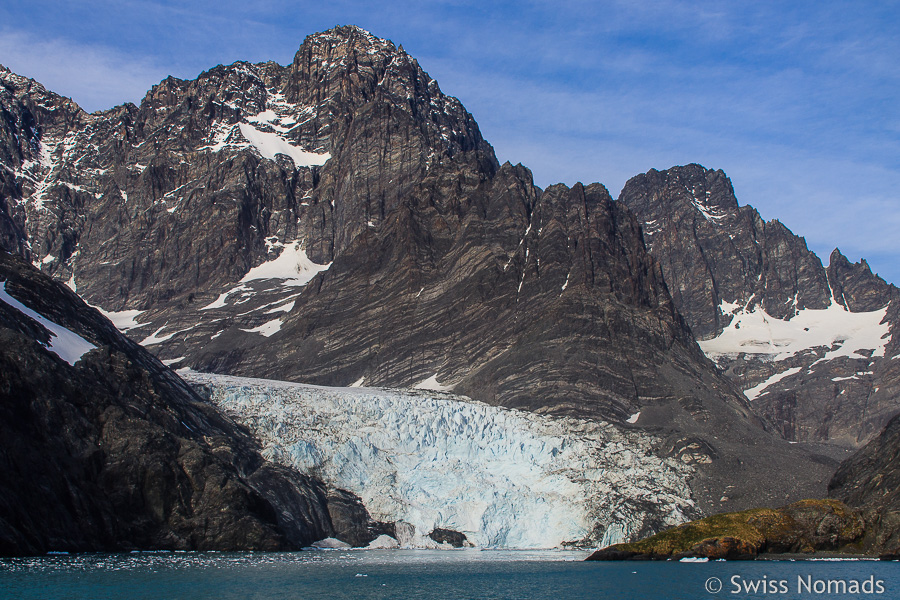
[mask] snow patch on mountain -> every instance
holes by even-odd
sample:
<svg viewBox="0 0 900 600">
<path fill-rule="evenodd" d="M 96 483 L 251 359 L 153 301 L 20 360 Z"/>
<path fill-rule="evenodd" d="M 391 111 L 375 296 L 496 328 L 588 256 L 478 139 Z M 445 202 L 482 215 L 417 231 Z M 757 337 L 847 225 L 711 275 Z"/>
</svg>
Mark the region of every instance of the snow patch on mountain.
<svg viewBox="0 0 900 600">
<path fill-rule="evenodd" d="M 801 309 L 790 319 L 782 320 L 772 316 L 759 306 L 749 310 L 745 308 L 735 309 L 735 303 L 723 302 L 720 307 L 722 314 L 735 314 L 731 322 L 716 338 L 699 342 L 701 349 L 711 358 L 724 355 L 737 355 L 743 353 L 769 356 L 776 361 L 781 361 L 802 352 L 823 347 L 828 349 L 822 361 L 840 357 L 869 358 L 869 350 L 872 357 L 883 357 L 890 338 L 889 324 L 886 320 L 887 308 L 868 312 L 851 312 L 834 302 L 827 309 Z"/>
<path fill-rule="evenodd" d="M 728 216 L 727 212 L 717 208 L 710 207 L 708 204 L 712 192 L 706 191 L 702 198 L 698 195 L 696 187 L 689 190 L 692 197 L 692 204 L 701 214 L 705 220 L 714 223 Z"/>
<path fill-rule="evenodd" d="M 239 282 L 243 283 L 263 279 L 284 279 L 283 285 L 290 286 L 304 286 L 319 273 L 328 270 L 332 263 L 322 264 L 315 263 L 309 259 L 300 241 L 294 241 L 284 246 L 281 252 L 277 257 L 251 269 Z"/>
<path fill-rule="evenodd" d="M 248 329 L 242 329 L 242 331 L 250 333 L 257 333 L 265 337 L 269 337 L 280 331 L 283 324 L 282 319 L 273 319 L 275 320 L 268 321 L 257 327 Z"/>
<path fill-rule="evenodd" d="M 331 158 L 331 154 L 326 152 L 321 154 L 306 151 L 292 144 L 277 134 L 263 131 L 247 123 L 240 123 L 239 128 L 241 133 L 258 152 L 265 158 L 274 160 L 278 154 L 284 154 L 290 157 L 297 167 L 322 166 Z"/>
<path fill-rule="evenodd" d="M 225 104 L 231 108 L 239 110 L 244 114 L 239 123 L 218 121 L 211 126 L 206 144 L 197 149 L 219 152 L 225 149 L 237 151 L 253 148 L 260 156 L 269 160 L 275 160 L 279 153 L 290 157 L 296 167 L 323 166 L 331 157 L 330 152 L 318 152 L 305 150 L 289 139 L 293 131 L 312 120 L 316 115 L 315 108 L 288 102 L 284 94 L 273 89 L 268 89 L 266 100 L 266 108 L 257 114 L 249 115 L 236 105 Z M 259 75 L 248 65 L 240 65 L 236 68 L 257 79 Z"/>
<path fill-rule="evenodd" d="M 166 335 L 160 335 L 165 327 L 165 324 L 139 342 L 139 344 L 146 347 L 147 346 L 155 345 L 167 341 L 175 336 L 180 331 L 173 332 Z"/>
<path fill-rule="evenodd" d="M 264 447 L 265 457 L 320 477 L 328 483 L 359 495 L 375 519 L 410 523 L 421 537 L 439 527 L 459 531 L 479 547 L 555 548 L 565 541 L 586 540 L 603 545 L 630 538 L 657 519 L 670 526 L 684 521 L 693 506 L 687 482 L 692 468 L 650 453 L 655 440 L 640 432 L 621 430 L 609 424 L 551 417 L 486 405 L 439 392 L 364 388 L 333 388 L 181 371 L 184 379 L 207 390 L 212 401 L 256 433 Z"/>
<path fill-rule="evenodd" d="M 251 282 L 279 280 L 276 285 L 278 289 L 301 287 L 310 282 L 316 275 L 329 269 L 332 263 L 318 264 L 309 259 L 299 240 L 285 244 L 271 238 L 267 242 L 270 252 L 282 248 L 277 256 L 249 270 L 237 285 L 219 294 L 217 298 L 210 303 L 198 309 L 200 312 L 227 307 L 230 296 L 240 294 L 239 299 L 230 303 L 236 306 L 249 301 L 253 296 L 263 292 L 278 292 L 271 288 L 271 284 L 264 283 L 251 285 Z M 272 302 L 255 308 L 243 314 L 248 314 L 257 310 L 275 306 L 265 314 L 290 311 L 298 294 L 282 295 Z M 274 321 L 270 321 L 269 327 L 273 327 Z"/>
<path fill-rule="evenodd" d="M 801 371 L 802 367 L 794 367 L 775 374 L 756 386 L 743 391 L 745 395 L 750 401 L 754 400 L 761 395 L 765 393 L 766 388 L 788 377 L 795 375 Z"/>
<path fill-rule="evenodd" d="M 415 385 L 414 389 L 437 391 L 443 392 L 452 390 L 452 386 L 447 386 L 440 384 L 437 380 L 437 374 L 435 374 Z"/>
<path fill-rule="evenodd" d="M 4 282 L 0 293 L 0 300 L 35 321 L 50 333 L 48 344 L 41 344 L 72 366 L 80 360 L 85 353 L 97 347 L 82 337 L 68 329 L 46 318 L 14 298 L 6 290 L 6 282 Z"/>
<path fill-rule="evenodd" d="M 199 310 L 202 311 L 210 310 L 225 307 L 227 298 L 229 295 L 237 290 L 237 288 L 232 288 L 232 289 L 222 293 L 211 303 L 200 308 Z"/>
<path fill-rule="evenodd" d="M 99 311 L 115 325 L 117 329 L 124 333 L 132 329 L 144 327 L 146 324 L 138 323 L 137 318 L 145 311 L 135 310 L 111 311 L 105 310 L 99 306 L 90 305 Z"/>
</svg>

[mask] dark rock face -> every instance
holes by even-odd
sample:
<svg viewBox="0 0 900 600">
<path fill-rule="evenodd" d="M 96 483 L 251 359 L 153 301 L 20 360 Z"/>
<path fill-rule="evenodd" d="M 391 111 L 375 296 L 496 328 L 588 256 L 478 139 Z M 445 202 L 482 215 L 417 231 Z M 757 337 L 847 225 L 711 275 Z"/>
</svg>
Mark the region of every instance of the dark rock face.
<svg viewBox="0 0 900 600">
<path fill-rule="evenodd" d="M 27 193 L 25 234 L 35 261 L 57 278 L 71 281 L 85 298 L 109 310 L 148 309 L 139 339 L 156 330 L 161 356 L 199 369 L 343 385 L 362 377 L 371 385 L 413 385 L 434 375 L 478 399 L 515 406 L 584 415 L 600 413 L 623 420 L 640 405 L 639 397 L 671 396 L 674 391 L 656 372 L 674 354 L 681 371 L 702 360 L 666 293 L 658 267 L 644 251 L 636 221 L 599 185 L 537 189 L 525 168 L 499 165 L 471 116 L 400 49 L 357 28 L 345 27 L 308 37 L 290 66 L 238 63 L 208 71 L 193 81 L 167 79 L 150 91 L 140 107 L 127 105 L 91 116 L 73 109 L 78 128 L 57 120 L 58 110 L 36 113 L 25 100 L 37 84 L 9 73 L 10 105 L 36 124 L 35 144 L 45 161 L 33 167 L 48 183 L 39 199 Z M 211 309 L 210 302 L 236 286 L 251 267 L 283 253 L 295 240 L 312 262 L 332 267 L 304 288 L 250 283 Z M 265 146 L 278 136 L 282 145 L 330 157 L 317 167 L 297 164 L 283 154 L 267 159 Z M 260 310 L 294 302 L 274 336 L 247 332 L 274 319 Z M 50 233 L 60 214 L 74 214 L 65 245 Z M 12 157 L 13 173 L 24 163 Z"/>
<path fill-rule="evenodd" d="M 642 223 L 645 242 L 660 264 L 675 303 L 706 352 L 748 394 L 755 412 L 776 425 L 786 439 L 797 441 L 833 441 L 853 448 L 873 436 L 898 409 L 898 373 L 890 359 L 898 353 L 893 334 L 897 321 L 897 289 L 872 273 L 865 261 L 853 265 L 836 249 L 826 270 L 804 242 L 777 221 L 764 222 L 752 207 L 738 205 L 731 183 L 722 171 L 708 170 L 696 164 L 638 175 L 627 183 L 618 200 L 632 209 Z M 780 326 L 777 320 L 795 324 Z"/>
<path fill-rule="evenodd" d="M 429 533 L 428 537 L 440 544 L 448 544 L 456 548 L 464 547 L 468 541 L 464 533 L 451 530 L 438 528 Z"/>
<path fill-rule="evenodd" d="M 83 296 L 109 309 L 140 308 L 210 290 L 236 280 L 267 257 L 266 239 L 302 240 L 312 260 L 327 263 L 371 223 L 380 223 L 432 166 L 447 160 L 467 162 L 488 173 L 496 169 L 496 159 L 472 118 L 455 98 L 447 97 L 405 52 L 356 28 L 348 27 L 309 37 L 290 66 L 238 63 L 209 70 L 192 82 L 168 78 L 150 91 L 139 108 L 129 104 L 90 116 L 31 81 L 5 71 L 4 109 L 18 115 L 15 126 L 31 134 L 30 148 L 6 147 L 13 182 L 30 201 L 24 207 L 26 241 L 45 270 L 66 281 L 73 271 Z M 271 160 L 251 151 L 240 125 L 262 146 L 279 136 L 286 142 L 330 159 L 324 168 L 302 166 L 285 157 Z M 33 106 L 42 102 L 50 107 L 42 112 Z"/>
<path fill-rule="evenodd" d="M 372 521 L 360 505 L 352 511 L 338 505 L 352 503 L 347 493 L 329 492 L 321 482 L 264 461 L 251 438 L 192 392 L 189 387 L 151 355 L 119 333 L 112 324 L 63 286 L 51 280 L 20 259 L 0 250 L 0 277 L 5 294 L 50 322 L 70 330 L 95 347 L 68 365 L 59 334 L 6 300 L 0 301 L 0 415 L 0 555 L 35 554 L 53 550 L 81 551 L 147 549 L 238 550 L 275 550 L 297 548 L 330 535 L 341 535 L 350 525 Z"/>
<path fill-rule="evenodd" d="M 679 300 L 699 294 L 686 290 L 673 301 L 665 282 L 667 265 L 645 252 L 639 221 L 600 184 L 537 188 L 525 167 L 500 164 L 459 100 L 445 95 L 406 52 L 355 27 L 344 27 L 308 37 L 290 65 L 237 63 L 208 70 L 192 82 L 169 78 L 153 88 L 139 106 L 127 105 L 89 116 L 47 92 L 48 101 L 73 110 L 35 110 L 35 82 L 6 73 L 4 109 L 35 126 L 30 160 L 7 145 L 22 230 L 7 244 L 105 310 L 141 311 L 128 333 L 168 363 L 208 371 L 330 385 L 443 386 L 481 401 L 546 413 L 596 418 L 649 429 L 667 442 L 658 451 L 701 466 L 694 484 L 700 511 L 776 504 L 817 494 L 837 462 L 780 441 L 699 349 L 678 311 Z M 811 255 L 773 224 L 771 254 L 810 280 Z M 802 299 L 802 306 L 826 304 L 827 287 Z M 728 179 L 711 177 L 708 189 L 726 194 Z M 794 293 L 787 274 L 782 289 L 771 288 L 772 298 Z M 720 271 L 714 265 L 705 268 L 707 288 Z M 753 250 L 750 239 L 733 253 Z M 737 288 L 746 274 L 733 272 Z"/>
<path fill-rule="evenodd" d="M 730 181 L 722 171 L 707 170 L 698 164 L 661 171 L 654 170 L 632 178 L 623 189 L 619 199 L 631 209 L 642 223 L 647 246 L 660 262 L 673 299 L 699 340 L 717 335 L 730 321 L 730 315 L 722 314 L 720 307 L 722 300 L 751 307 L 762 304 L 775 318 L 786 318 L 795 308 L 825 308 L 829 302 L 829 292 L 823 267 L 817 257 L 807 249 L 804 240 L 793 235 L 778 221 L 766 223 L 752 207 L 739 207 Z"/>
<path fill-rule="evenodd" d="M 835 301 L 844 306 L 851 312 L 863 312 L 881 309 L 893 299 L 896 288 L 872 273 L 868 264 L 863 258 L 859 263 L 853 264 L 842 254 L 838 248 L 832 252 L 827 270 L 828 279 L 832 286 Z"/>
<path fill-rule="evenodd" d="M 879 552 L 889 554 L 900 554 L 900 470 L 898 466 L 900 458 L 900 417 L 894 417 L 887 425 L 882 432 L 852 456 L 843 462 L 829 484 L 829 494 L 851 505 L 862 509 L 871 526 L 867 544 Z"/>
<path fill-rule="evenodd" d="M 374 521 L 359 498 L 351 493 L 344 490 L 330 489 L 327 496 L 328 510 L 333 530 L 332 536 L 354 547 L 364 547 L 382 534 L 396 537 L 395 527 L 393 523 Z"/>
</svg>

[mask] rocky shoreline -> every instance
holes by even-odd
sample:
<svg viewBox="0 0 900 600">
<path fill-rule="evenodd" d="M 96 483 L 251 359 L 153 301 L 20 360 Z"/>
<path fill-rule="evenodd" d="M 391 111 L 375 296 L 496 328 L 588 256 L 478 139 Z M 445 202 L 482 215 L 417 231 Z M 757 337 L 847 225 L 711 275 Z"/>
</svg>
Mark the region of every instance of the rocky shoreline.
<svg viewBox="0 0 900 600">
<path fill-rule="evenodd" d="M 585 560 L 592 561 L 629 560 L 672 560 L 695 559 L 720 560 L 790 560 L 872 558 L 895 561 L 900 555 L 900 548 L 889 549 L 880 544 L 877 528 L 869 512 L 855 509 L 835 499 L 816 499 L 797 502 L 778 509 L 756 509 L 715 515 L 681 525 L 637 542 L 616 544 L 597 550 Z"/>
</svg>

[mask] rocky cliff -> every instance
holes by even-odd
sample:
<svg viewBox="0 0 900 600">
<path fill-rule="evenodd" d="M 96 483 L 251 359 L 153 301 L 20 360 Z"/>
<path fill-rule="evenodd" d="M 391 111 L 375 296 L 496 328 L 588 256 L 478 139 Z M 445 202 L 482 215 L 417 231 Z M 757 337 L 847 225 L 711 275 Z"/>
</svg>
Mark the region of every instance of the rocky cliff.
<svg viewBox="0 0 900 600">
<path fill-rule="evenodd" d="M 320 481 L 264 460 L 255 441 L 141 347 L 121 335 L 110 322 L 71 292 L 17 257 L 0 250 L 0 468 L 0 555 L 36 554 L 51 551 L 83 551 L 149 549 L 222 550 L 273 550 L 297 548 L 331 535 L 345 535 L 350 522 L 356 529 L 371 527 L 375 538 L 378 527 L 350 494 L 329 489 Z"/>
<path fill-rule="evenodd" d="M 537 188 L 526 167 L 499 164 L 472 117 L 455 98 L 446 95 L 403 49 L 352 26 L 308 36 L 290 65 L 237 63 L 212 69 L 189 81 L 169 78 L 153 88 L 139 106 L 127 105 L 89 115 L 33 82 L 6 71 L 0 74 L 6 123 L 3 178 L 6 221 L 4 243 L 99 307 L 132 337 L 174 367 L 329 385 L 371 385 L 452 390 L 491 404 L 562 416 L 605 419 L 621 427 L 646 429 L 662 440 L 655 452 L 698 467 L 692 483 L 700 511 L 776 504 L 818 494 L 837 463 L 818 451 L 787 445 L 698 348 L 667 288 L 665 265 L 646 252 L 638 219 L 599 184 Z"/>
<path fill-rule="evenodd" d="M 900 480 L 897 460 L 900 453 L 900 417 L 894 417 L 878 435 L 851 457 L 843 462 L 829 485 L 830 494 L 862 510 L 871 528 L 865 543 L 878 552 L 891 555 L 896 559 L 900 554 Z"/>
<path fill-rule="evenodd" d="M 836 249 L 826 269 L 804 241 L 777 221 L 765 222 L 751 206 L 739 206 L 730 181 L 723 172 L 692 165 L 639 175 L 627 183 L 619 198 L 641 220 L 646 245 L 659 261 L 674 302 L 707 353 L 744 392 L 756 413 L 774 423 L 787 439 L 797 441 L 829 441 L 855 447 L 875 435 L 900 406 L 900 364 L 891 360 L 900 353 L 896 339 L 900 302 L 897 288 L 873 274 L 864 260 L 853 265 Z"/>
</svg>

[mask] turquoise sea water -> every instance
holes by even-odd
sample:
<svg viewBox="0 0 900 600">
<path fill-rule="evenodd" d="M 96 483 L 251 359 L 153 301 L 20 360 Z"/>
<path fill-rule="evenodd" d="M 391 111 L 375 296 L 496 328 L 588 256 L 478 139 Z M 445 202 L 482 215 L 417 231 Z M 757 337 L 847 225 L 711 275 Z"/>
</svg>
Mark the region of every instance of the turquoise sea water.
<svg viewBox="0 0 900 600">
<path fill-rule="evenodd" d="M 291 553 L 141 553 L 120 555 L 96 554 L 0 560 L 0 598 L 33 599 L 285 599 L 325 598 L 330 599 L 550 599 L 554 600 L 607 599 L 619 600 L 733 598 L 814 598 L 819 599 L 900 598 L 900 563 L 871 561 L 773 561 L 689 563 L 655 562 L 581 562 L 587 553 L 566 551 L 388 550 L 380 551 L 314 551 Z"/>
</svg>

